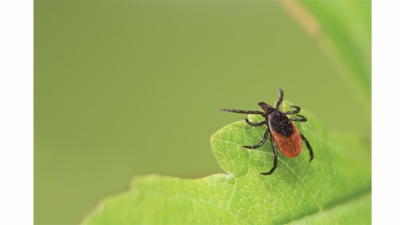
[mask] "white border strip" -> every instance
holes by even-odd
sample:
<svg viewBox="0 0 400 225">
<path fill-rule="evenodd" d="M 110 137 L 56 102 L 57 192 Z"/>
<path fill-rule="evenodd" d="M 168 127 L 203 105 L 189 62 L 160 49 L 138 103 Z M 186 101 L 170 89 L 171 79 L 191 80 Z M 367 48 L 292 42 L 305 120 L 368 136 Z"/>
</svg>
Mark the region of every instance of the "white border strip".
<svg viewBox="0 0 400 225">
<path fill-rule="evenodd" d="M 0 177 L 1 181 L 0 190 L 1 224 L 33 224 L 33 0 L 26 1 L 0 1 L 0 107 Z"/>
</svg>

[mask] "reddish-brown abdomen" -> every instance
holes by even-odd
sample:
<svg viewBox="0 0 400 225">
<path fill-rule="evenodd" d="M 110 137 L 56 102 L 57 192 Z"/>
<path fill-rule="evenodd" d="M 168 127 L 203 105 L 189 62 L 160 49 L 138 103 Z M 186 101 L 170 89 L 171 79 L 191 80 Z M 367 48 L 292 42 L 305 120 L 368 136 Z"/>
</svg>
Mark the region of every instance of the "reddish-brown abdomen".
<svg viewBox="0 0 400 225">
<path fill-rule="evenodd" d="M 292 122 L 290 122 L 292 126 L 293 130 L 292 134 L 290 136 L 286 137 L 281 135 L 273 129 L 270 129 L 274 141 L 283 155 L 284 155 L 291 158 L 295 157 L 300 154 L 302 147 L 302 139 L 297 129 Z"/>
</svg>

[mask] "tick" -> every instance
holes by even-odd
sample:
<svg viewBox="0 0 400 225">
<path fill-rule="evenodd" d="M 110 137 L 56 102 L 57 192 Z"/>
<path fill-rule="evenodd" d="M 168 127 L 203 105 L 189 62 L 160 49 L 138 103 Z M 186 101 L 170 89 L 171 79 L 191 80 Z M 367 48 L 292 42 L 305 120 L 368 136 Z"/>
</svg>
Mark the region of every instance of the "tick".
<svg viewBox="0 0 400 225">
<path fill-rule="evenodd" d="M 305 122 L 307 121 L 306 117 L 298 114 L 302 109 L 298 106 L 290 106 L 295 109 L 292 111 L 281 112 L 279 108 L 283 100 L 284 91 L 280 88 L 278 101 L 276 102 L 275 107 L 273 107 L 264 102 L 259 102 L 258 104 L 263 111 L 253 110 L 225 109 L 220 109 L 223 111 L 244 114 L 258 114 L 264 117 L 265 120 L 258 122 L 253 122 L 246 118 L 245 119 L 246 123 L 252 126 L 259 126 L 266 125 L 266 129 L 262 139 L 258 144 L 251 146 L 242 146 L 249 149 L 256 149 L 263 145 L 270 136 L 270 142 L 273 150 L 274 158 L 274 165 L 269 171 L 260 173 L 262 175 L 269 175 L 273 173 L 278 165 L 278 153 L 275 147 L 278 147 L 281 153 L 287 157 L 294 158 L 300 154 L 302 147 L 302 141 L 304 141 L 310 154 L 310 158 L 309 162 L 311 162 L 314 156 L 312 148 L 306 137 L 300 133 L 292 121 L 299 122 Z M 290 118 L 286 115 L 295 115 L 295 117 Z"/>
</svg>

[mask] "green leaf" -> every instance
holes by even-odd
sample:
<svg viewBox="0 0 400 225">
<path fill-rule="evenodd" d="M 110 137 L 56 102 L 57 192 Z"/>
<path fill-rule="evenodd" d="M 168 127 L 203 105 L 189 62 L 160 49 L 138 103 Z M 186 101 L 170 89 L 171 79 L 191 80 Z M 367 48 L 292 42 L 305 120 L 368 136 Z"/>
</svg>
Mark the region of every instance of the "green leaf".
<svg viewBox="0 0 400 225">
<path fill-rule="evenodd" d="M 354 1 L 340 0 L 331 1 L 327 0 L 279 0 L 280 3 L 309 34 L 315 41 L 330 61 L 341 77 L 364 107 L 364 112 L 370 115 L 371 99 L 371 0 L 358 0 Z"/>
<path fill-rule="evenodd" d="M 218 161 L 227 174 L 217 174 L 198 179 L 184 179 L 155 175 L 134 178 L 131 191 L 104 200 L 85 219 L 83 224 L 287 224 L 355 224 L 371 224 L 371 158 L 369 140 L 365 140 L 355 135 L 346 135 L 326 131 L 313 116 L 306 112 L 302 112 L 309 120 L 305 123 L 297 123 L 300 132 L 308 138 L 314 150 L 315 158 L 309 163 L 309 153 L 305 147 L 297 158 L 288 158 L 279 153 L 278 167 L 271 176 L 260 176 L 260 172 L 268 171 L 273 166 L 273 155 L 269 140 L 257 150 L 246 149 L 241 146 L 258 143 L 266 127 L 251 127 L 243 121 L 236 122 L 224 127 L 211 136 L 212 149 Z M 260 117 L 250 117 L 255 122 Z M 289 103 L 284 102 L 286 108 Z"/>
</svg>

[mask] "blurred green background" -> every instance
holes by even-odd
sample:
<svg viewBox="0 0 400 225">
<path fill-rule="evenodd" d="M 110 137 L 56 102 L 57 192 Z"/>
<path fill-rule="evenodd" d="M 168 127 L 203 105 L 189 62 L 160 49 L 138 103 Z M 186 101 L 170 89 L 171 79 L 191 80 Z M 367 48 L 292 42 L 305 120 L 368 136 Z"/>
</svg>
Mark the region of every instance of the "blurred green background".
<svg viewBox="0 0 400 225">
<path fill-rule="evenodd" d="M 277 2 L 273 1 L 166 1 L 34 1 L 34 172 L 35 224 L 76 224 L 104 197 L 119 193 L 128 189 L 131 178 L 137 175 L 153 173 L 190 178 L 202 177 L 222 171 L 213 156 L 209 144 L 211 134 L 231 122 L 243 119 L 242 115 L 219 112 L 219 108 L 257 109 L 257 102 L 261 100 L 273 104 L 277 98 L 279 85 L 285 89 L 285 98 L 315 114 L 327 128 L 347 132 L 358 132 L 366 135 L 370 134 L 370 119 L 349 88 L 336 72 L 316 43 Z M 316 155 L 324 150 L 315 149 Z"/>
</svg>

